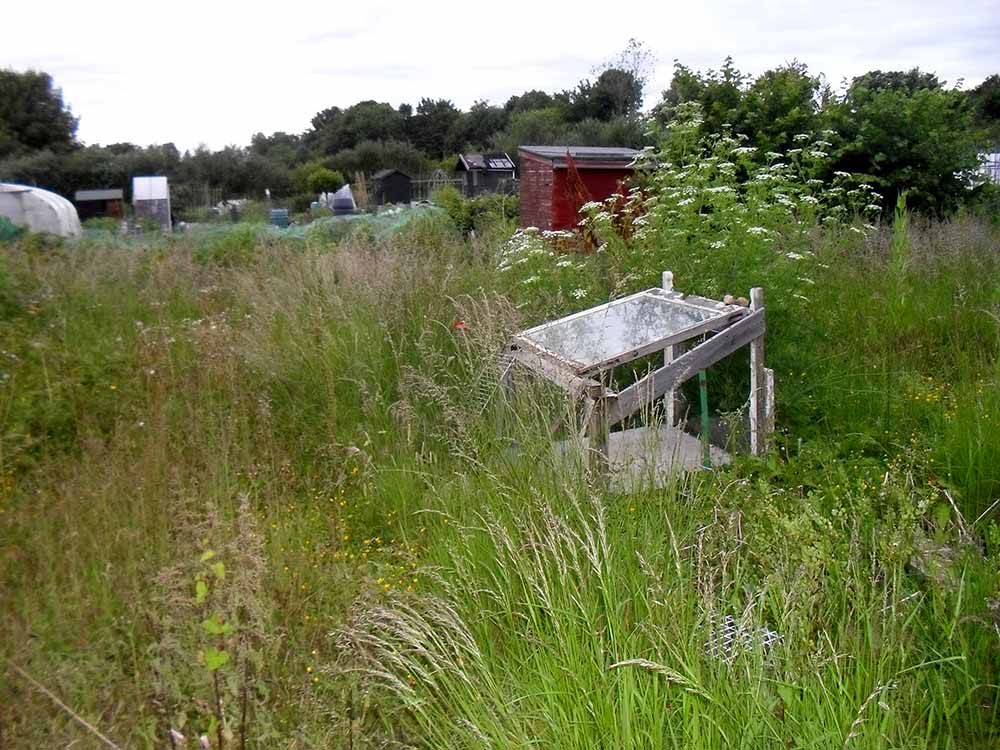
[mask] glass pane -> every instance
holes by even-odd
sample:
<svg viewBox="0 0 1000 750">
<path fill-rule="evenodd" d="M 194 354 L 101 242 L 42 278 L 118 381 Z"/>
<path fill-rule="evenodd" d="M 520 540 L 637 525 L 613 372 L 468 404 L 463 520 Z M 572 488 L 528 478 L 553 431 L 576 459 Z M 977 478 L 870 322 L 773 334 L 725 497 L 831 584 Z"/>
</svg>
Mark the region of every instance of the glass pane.
<svg viewBox="0 0 1000 750">
<path fill-rule="evenodd" d="M 725 314 L 723 310 L 715 311 L 689 306 L 647 293 L 645 293 L 600 307 L 588 312 L 552 322 L 524 332 L 522 336 L 552 352 L 581 366 L 591 366 L 664 338 L 686 328 Z"/>
</svg>

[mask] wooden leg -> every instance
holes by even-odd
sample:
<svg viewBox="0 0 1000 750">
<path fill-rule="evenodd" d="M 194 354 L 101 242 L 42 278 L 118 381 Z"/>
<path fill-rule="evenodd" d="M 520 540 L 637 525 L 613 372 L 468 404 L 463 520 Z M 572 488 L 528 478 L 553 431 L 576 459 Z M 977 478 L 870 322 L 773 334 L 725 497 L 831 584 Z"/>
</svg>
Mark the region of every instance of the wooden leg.
<svg viewBox="0 0 1000 750">
<path fill-rule="evenodd" d="M 775 429 L 775 382 L 773 369 L 765 368 L 765 416 L 763 442 L 764 453 L 768 450 L 770 438 Z"/>
<path fill-rule="evenodd" d="M 589 465 L 592 472 L 598 477 L 607 478 L 609 471 L 609 434 L 607 402 L 603 397 L 594 399 L 588 423 L 589 451 Z"/>
<path fill-rule="evenodd" d="M 677 421 L 676 404 L 676 398 L 674 389 L 670 389 L 664 396 L 664 418 L 665 424 L 669 427 L 674 427 Z M 683 351 L 682 344 L 667 346 L 664 351 L 664 366 L 668 365 Z M 664 271 L 662 275 L 662 288 L 666 291 L 673 291 L 673 274 L 669 271 Z"/>
<path fill-rule="evenodd" d="M 669 389 L 664 397 L 665 424 L 670 427 L 674 427 L 679 423 L 683 416 L 679 411 L 677 407 L 678 396 L 675 389 Z M 684 353 L 688 349 L 689 342 L 683 342 L 667 347 L 664 351 L 664 365 L 669 364 Z"/>
<path fill-rule="evenodd" d="M 752 455 L 760 456 L 766 452 L 766 398 L 764 356 L 764 334 L 750 342 L 750 447 Z M 751 291 L 751 310 L 756 311 L 764 308 L 763 289 L 754 287 Z"/>
</svg>

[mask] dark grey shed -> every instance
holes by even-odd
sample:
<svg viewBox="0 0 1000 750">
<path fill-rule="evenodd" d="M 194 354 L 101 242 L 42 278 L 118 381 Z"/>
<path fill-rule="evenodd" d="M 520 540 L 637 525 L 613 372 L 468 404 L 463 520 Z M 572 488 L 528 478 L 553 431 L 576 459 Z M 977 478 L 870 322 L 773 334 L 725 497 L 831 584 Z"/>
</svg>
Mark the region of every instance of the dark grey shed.
<svg viewBox="0 0 1000 750">
<path fill-rule="evenodd" d="M 472 196 L 487 192 L 513 192 L 516 187 L 515 179 L 516 175 L 514 163 L 506 153 L 494 154 L 460 154 L 455 177 L 463 181 L 463 193 L 467 196 Z"/>
<path fill-rule="evenodd" d="M 118 189 L 77 190 L 73 201 L 77 209 L 78 215 L 81 221 L 93 218 L 102 218 L 106 217 L 118 219 L 123 218 L 123 190 Z"/>
<path fill-rule="evenodd" d="M 409 204 L 412 199 L 412 177 L 398 169 L 383 169 L 373 175 L 374 193 L 376 205 L 397 204 Z"/>
</svg>

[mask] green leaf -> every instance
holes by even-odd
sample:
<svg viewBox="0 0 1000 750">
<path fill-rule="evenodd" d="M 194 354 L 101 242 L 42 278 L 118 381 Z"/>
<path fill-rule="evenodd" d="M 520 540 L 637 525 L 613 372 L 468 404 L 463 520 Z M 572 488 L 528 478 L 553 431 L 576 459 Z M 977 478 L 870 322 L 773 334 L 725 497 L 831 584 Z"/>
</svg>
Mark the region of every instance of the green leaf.
<svg viewBox="0 0 1000 750">
<path fill-rule="evenodd" d="M 205 599 L 208 593 L 208 587 L 206 583 L 202 580 L 198 580 L 196 583 L 196 603 L 202 603 Z"/>
<path fill-rule="evenodd" d="M 215 552 L 212 550 L 206 550 L 201 556 L 201 562 L 205 562 L 209 560 L 215 556 Z"/>
<path fill-rule="evenodd" d="M 228 623 L 222 623 L 217 613 L 213 613 L 210 617 L 201 623 L 204 630 L 211 635 L 227 635 L 235 630 L 234 626 Z"/>
<path fill-rule="evenodd" d="M 212 647 L 207 647 L 203 653 L 206 668 L 211 672 L 218 670 L 229 662 L 229 654 L 225 651 Z"/>
<path fill-rule="evenodd" d="M 224 580 L 225 574 L 225 566 L 223 562 L 220 561 L 210 566 L 212 571 L 220 581 Z"/>
</svg>

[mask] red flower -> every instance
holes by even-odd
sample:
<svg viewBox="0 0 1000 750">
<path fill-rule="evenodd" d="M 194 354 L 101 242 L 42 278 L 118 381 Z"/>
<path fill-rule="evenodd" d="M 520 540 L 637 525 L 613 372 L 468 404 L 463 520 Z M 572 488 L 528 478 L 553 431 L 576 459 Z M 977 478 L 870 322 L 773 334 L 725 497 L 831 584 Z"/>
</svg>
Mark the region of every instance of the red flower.
<svg viewBox="0 0 1000 750">
<path fill-rule="evenodd" d="M 452 326 L 453 330 L 463 332 L 467 331 L 469 328 L 465 321 L 459 319 L 453 320 Z"/>
</svg>

